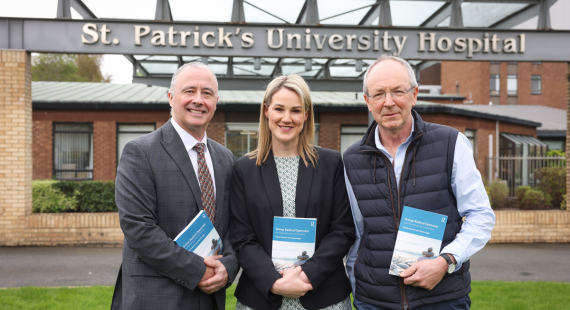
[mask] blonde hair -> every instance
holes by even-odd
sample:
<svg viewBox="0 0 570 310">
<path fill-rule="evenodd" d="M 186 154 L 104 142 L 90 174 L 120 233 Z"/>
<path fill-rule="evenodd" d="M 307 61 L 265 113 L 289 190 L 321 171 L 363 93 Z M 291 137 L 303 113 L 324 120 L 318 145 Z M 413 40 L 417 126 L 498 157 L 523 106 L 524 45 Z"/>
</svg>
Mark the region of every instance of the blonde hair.
<svg viewBox="0 0 570 310">
<path fill-rule="evenodd" d="M 299 155 L 307 167 L 310 162 L 314 167 L 317 165 L 318 155 L 312 144 L 314 136 L 314 117 L 312 101 L 310 95 L 310 90 L 304 79 L 300 76 L 296 74 L 290 74 L 290 75 L 278 77 L 271 81 L 267 87 L 260 110 L 259 133 L 258 145 L 256 149 L 246 155 L 251 159 L 256 158 L 256 165 L 262 165 L 266 160 L 272 148 L 272 134 L 268 123 L 268 119 L 264 113 L 264 106 L 270 107 L 273 96 L 276 92 L 284 88 L 295 92 L 300 98 L 304 107 L 303 111 L 308 114 L 302 130 L 299 136 L 299 142 L 297 148 Z"/>
</svg>

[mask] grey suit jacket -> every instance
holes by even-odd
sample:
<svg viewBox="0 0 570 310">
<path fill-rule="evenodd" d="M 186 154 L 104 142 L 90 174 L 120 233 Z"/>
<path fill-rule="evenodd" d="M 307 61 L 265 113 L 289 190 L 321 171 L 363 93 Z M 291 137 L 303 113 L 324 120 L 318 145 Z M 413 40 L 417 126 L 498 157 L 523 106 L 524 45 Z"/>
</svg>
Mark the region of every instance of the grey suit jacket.
<svg viewBox="0 0 570 310">
<path fill-rule="evenodd" d="M 118 276 L 111 309 L 216 309 L 225 309 L 225 289 L 218 291 L 214 296 L 203 293 L 197 286 L 205 272 L 206 268 L 201 257 L 178 246 L 173 240 L 195 216 L 202 209 L 201 190 L 188 154 L 179 135 L 169 121 L 162 127 L 151 133 L 130 141 L 124 148 L 118 168 L 116 180 L 116 202 L 119 210 L 120 224 L 125 236 L 123 248 L 123 262 Z M 228 235 L 229 217 L 228 199 L 230 182 L 234 158 L 231 152 L 215 141 L 208 139 L 208 146 L 214 167 L 216 194 L 216 213 L 214 226 L 223 240 L 223 256 L 220 260 L 227 269 L 231 284 L 239 269 L 237 259 Z"/>
</svg>

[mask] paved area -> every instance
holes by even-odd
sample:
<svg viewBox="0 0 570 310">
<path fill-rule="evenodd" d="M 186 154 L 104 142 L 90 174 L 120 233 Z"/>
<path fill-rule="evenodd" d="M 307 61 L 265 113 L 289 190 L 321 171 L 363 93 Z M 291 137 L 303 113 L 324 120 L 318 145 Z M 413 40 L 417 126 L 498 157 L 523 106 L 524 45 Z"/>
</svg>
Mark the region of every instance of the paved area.
<svg viewBox="0 0 570 310">
<path fill-rule="evenodd" d="M 114 285 L 119 267 L 121 263 L 121 248 L 100 248 L 78 247 L 72 248 L 50 247 L 0 247 L 0 287 L 43 286 L 73 286 Z M 483 250 L 472 257 L 471 268 L 473 280 L 534 281 L 570 282 L 570 265 L 566 262 L 570 261 L 570 244 L 489 244 Z"/>
</svg>

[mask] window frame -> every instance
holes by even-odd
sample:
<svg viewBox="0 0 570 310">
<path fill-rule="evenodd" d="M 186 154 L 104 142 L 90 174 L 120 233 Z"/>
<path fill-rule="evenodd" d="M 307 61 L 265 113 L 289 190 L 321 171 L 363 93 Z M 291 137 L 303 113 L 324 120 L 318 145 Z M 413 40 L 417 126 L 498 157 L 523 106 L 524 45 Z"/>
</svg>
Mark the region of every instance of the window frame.
<svg viewBox="0 0 570 310">
<path fill-rule="evenodd" d="M 531 95 L 541 95 L 542 93 L 542 76 L 540 75 L 531 75 Z M 538 88 L 538 92 L 534 92 L 533 89 L 533 82 L 535 77 L 538 77 L 538 83 L 539 81 Z"/>
<path fill-rule="evenodd" d="M 510 74 L 508 75 L 507 76 L 507 95 L 510 96 L 518 96 L 518 75 L 516 74 Z M 516 85 L 514 92 L 511 90 L 509 90 L 509 80 L 513 80 L 513 76 L 516 83 L 513 85 Z"/>
<path fill-rule="evenodd" d="M 93 169 L 56 169 L 56 159 L 55 155 L 56 149 L 56 142 L 55 135 L 59 133 L 86 133 L 90 134 L 91 153 L 93 164 L 94 165 L 94 133 L 93 122 L 52 122 L 52 175 L 53 179 L 57 180 L 68 181 L 89 181 L 94 179 L 94 167 L 91 168 Z M 91 125 L 91 131 L 81 131 L 71 130 L 57 131 L 55 127 L 59 124 L 86 124 Z M 57 178 L 57 172 L 91 172 L 91 178 Z"/>
<path fill-rule="evenodd" d="M 490 77 L 489 82 L 490 80 L 490 86 L 489 90 L 490 92 L 490 96 L 500 96 L 500 74 L 491 74 Z M 496 81 L 498 81 L 497 85 L 494 86 L 498 86 L 496 90 L 495 89 L 496 93 L 493 93 L 494 90 L 491 87 L 491 82 L 493 79 L 493 77 L 496 77 Z"/>
<path fill-rule="evenodd" d="M 137 123 L 121 122 L 117 122 L 116 125 L 116 131 L 115 135 L 116 141 L 116 147 L 115 151 L 116 155 L 116 166 L 118 167 L 120 159 L 119 146 L 119 134 L 124 133 L 139 133 L 146 134 L 150 133 L 150 132 L 146 132 L 128 131 L 119 131 L 119 126 L 124 125 L 153 125 L 154 129 L 151 132 L 152 132 L 156 130 L 156 123 L 149 122 L 143 123 Z"/>
</svg>

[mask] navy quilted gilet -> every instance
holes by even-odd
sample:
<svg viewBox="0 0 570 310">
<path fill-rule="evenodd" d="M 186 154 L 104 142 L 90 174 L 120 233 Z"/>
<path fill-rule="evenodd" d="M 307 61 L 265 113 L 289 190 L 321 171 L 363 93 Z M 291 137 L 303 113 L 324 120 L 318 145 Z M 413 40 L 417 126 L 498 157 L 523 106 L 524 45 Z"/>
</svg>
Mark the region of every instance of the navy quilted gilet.
<svg viewBox="0 0 570 310">
<path fill-rule="evenodd" d="M 403 309 L 405 302 L 410 309 L 421 305 L 459 298 L 470 292 L 470 284 L 469 261 L 465 262 L 461 269 L 451 274 L 446 274 L 440 283 L 431 291 L 405 285 L 400 278 L 389 274 L 389 269 L 397 234 L 401 211 L 406 206 L 446 215 L 448 219 L 443 238 L 442 249 L 454 240 L 455 236 L 461 229 L 462 219 L 457 210 L 457 203 L 450 186 L 454 151 L 458 131 L 450 127 L 424 122 L 416 111 L 412 111 L 415 122 L 415 129 L 411 143 L 407 150 L 400 178 L 400 191 L 397 186 L 393 165 L 381 151 L 375 147 L 374 132 L 377 128 L 375 121 L 369 128 L 362 140 L 350 146 L 344 154 L 345 168 L 363 217 L 364 231 L 354 269 L 356 281 L 355 298 L 366 303 L 392 309 Z M 433 249 L 439 253 L 440 249 Z"/>
</svg>

